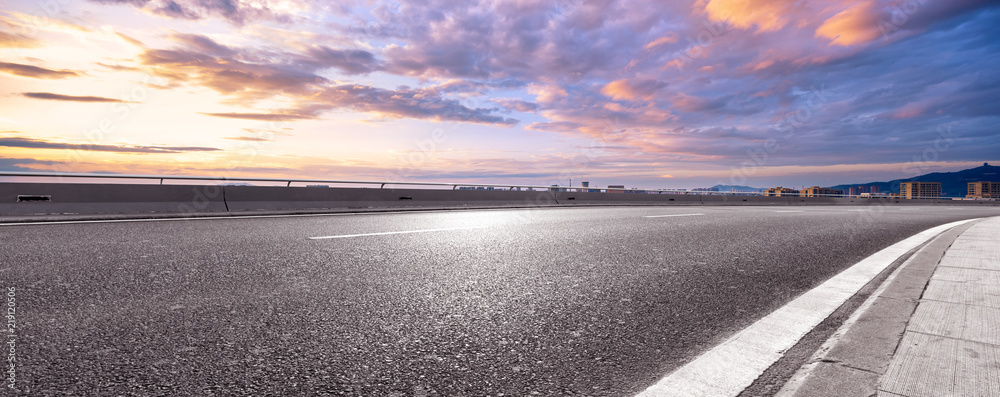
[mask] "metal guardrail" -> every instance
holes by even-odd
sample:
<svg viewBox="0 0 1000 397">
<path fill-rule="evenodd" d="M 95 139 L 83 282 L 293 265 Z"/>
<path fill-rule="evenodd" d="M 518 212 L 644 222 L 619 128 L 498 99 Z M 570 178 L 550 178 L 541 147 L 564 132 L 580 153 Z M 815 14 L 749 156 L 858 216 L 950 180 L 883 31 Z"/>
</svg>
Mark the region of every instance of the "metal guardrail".
<svg viewBox="0 0 1000 397">
<path fill-rule="evenodd" d="M 515 189 L 522 188 L 542 189 L 546 190 L 555 189 L 562 191 L 569 189 L 603 191 L 610 188 L 590 187 L 544 186 L 538 185 L 487 184 L 475 183 L 416 182 L 385 181 L 332 180 L 322 179 L 268 178 L 217 176 L 179 176 L 85 173 L 43 172 L 12 172 L 0 171 L 0 176 L 21 177 L 82 178 L 131 179 L 159 180 L 162 186 L 164 180 L 229 181 L 252 182 L 283 182 L 290 187 L 292 183 L 320 183 L 366 185 L 380 185 L 381 189 L 388 185 L 413 186 L 449 186 L 454 190 L 460 187 L 486 187 Z M 622 191 L 618 188 L 611 188 L 610 190 Z"/>
<path fill-rule="evenodd" d="M 237 177 L 219 176 L 180 176 L 86 173 L 50 172 L 16 172 L 0 171 L 0 177 L 31 177 L 76 178 L 134 179 L 159 180 L 162 186 L 164 180 L 230 181 L 251 182 L 284 182 L 288 188 L 293 183 L 317 183 L 367 185 L 379 185 L 381 189 L 387 185 L 410 186 L 448 186 L 455 190 L 461 187 L 475 187 L 513 189 L 541 189 L 545 191 L 582 192 L 609 192 L 659 194 L 721 195 L 763 196 L 780 197 L 821 197 L 876 198 L 901 198 L 899 197 L 877 195 L 873 196 L 847 195 L 787 193 L 778 194 L 765 192 L 723 191 L 687 191 L 648 189 L 629 189 L 602 187 L 589 187 L 495 184 L 466 183 L 424 182 L 374 181 L 312 179 Z M 920 199 L 951 199 L 942 197 L 916 197 Z"/>
</svg>

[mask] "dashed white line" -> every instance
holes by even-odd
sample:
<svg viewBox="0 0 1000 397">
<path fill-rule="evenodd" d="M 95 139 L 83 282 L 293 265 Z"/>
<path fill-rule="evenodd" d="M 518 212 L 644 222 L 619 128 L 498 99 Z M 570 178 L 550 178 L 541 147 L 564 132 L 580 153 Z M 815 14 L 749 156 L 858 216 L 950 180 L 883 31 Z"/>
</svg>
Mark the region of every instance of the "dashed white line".
<svg viewBox="0 0 1000 397">
<path fill-rule="evenodd" d="M 659 215 L 655 215 L 645 216 L 643 217 L 650 218 L 671 217 L 695 216 L 701 216 L 706 214 L 700 213 L 693 213 L 691 214 L 679 214 Z"/>
<path fill-rule="evenodd" d="M 314 240 L 327 239 L 346 238 L 370 236 L 375 236 L 416 233 L 435 232 L 445 231 L 462 230 L 485 228 L 489 226 L 475 226 L 473 227 L 447 228 L 414 230 L 406 231 L 387 232 L 369 233 L 359 234 L 341 235 L 310 237 L 308 238 Z"/>
</svg>

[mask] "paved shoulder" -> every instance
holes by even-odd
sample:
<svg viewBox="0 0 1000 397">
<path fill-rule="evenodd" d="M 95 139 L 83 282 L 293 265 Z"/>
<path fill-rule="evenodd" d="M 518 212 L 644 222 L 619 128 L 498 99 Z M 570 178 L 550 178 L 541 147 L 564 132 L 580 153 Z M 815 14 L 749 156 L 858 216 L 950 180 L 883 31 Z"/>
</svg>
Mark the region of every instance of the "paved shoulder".
<svg viewBox="0 0 1000 397">
<path fill-rule="evenodd" d="M 1000 396 L 1000 218 L 991 218 L 972 227 L 956 239 L 941 260 L 908 326 L 900 344 L 879 387 L 879 394 L 911 396 Z"/>
<path fill-rule="evenodd" d="M 1000 396 L 1000 314 L 1000 216 L 954 228 L 935 239 L 910 258 L 880 287 L 785 386 L 776 396 L 900 396 Z"/>
<path fill-rule="evenodd" d="M 670 374 L 643 392 L 641 397 L 706 395 L 719 396 L 735 396 L 746 388 L 804 336 L 897 259 L 947 230 L 970 221 L 959 221 L 931 228 L 880 251 L 849 268 L 748 327 L 693 361 Z"/>
</svg>

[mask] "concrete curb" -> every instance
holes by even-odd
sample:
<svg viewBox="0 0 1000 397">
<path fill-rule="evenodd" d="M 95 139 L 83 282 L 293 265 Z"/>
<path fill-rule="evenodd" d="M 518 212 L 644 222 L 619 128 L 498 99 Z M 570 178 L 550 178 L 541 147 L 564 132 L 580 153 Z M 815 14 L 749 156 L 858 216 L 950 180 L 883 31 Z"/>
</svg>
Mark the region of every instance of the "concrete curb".
<svg viewBox="0 0 1000 397">
<path fill-rule="evenodd" d="M 965 231 L 982 220 L 977 220 L 953 228 L 940 234 L 921 248 L 883 282 L 878 291 L 862 304 L 859 308 L 795 374 L 776 395 L 782 397 L 843 397 L 850 396 L 867 397 L 876 395 L 880 379 L 887 369 L 921 297 L 939 262 L 953 242 Z"/>
</svg>

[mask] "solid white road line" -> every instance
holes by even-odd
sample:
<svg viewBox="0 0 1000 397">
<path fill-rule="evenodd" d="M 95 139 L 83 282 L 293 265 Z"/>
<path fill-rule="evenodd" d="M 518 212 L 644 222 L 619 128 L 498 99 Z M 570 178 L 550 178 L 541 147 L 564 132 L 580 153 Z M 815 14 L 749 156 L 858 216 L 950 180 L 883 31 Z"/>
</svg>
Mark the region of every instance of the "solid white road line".
<svg viewBox="0 0 1000 397">
<path fill-rule="evenodd" d="M 642 397 L 677 396 L 737 396 L 804 336 L 899 257 L 948 229 L 974 220 L 954 222 L 928 229 L 880 251 L 847 269 L 756 322 L 667 376 L 638 395 Z"/>
<path fill-rule="evenodd" d="M 476 226 L 472 227 L 449 228 L 433 229 L 414 230 L 406 231 L 388 232 L 370 233 L 360 234 L 327 236 L 309 237 L 309 239 L 315 240 L 324 239 L 347 238 L 369 236 L 374 236 L 389 235 L 402 234 L 417 233 L 461 230 L 485 228 L 489 226 Z"/>
<path fill-rule="evenodd" d="M 895 269 L 869 297 L 860 305 L 855 310 L 848 318 L 821 346 L 811 357 L 808 362 L 799 368 L 796 372 L 788 381 L 774 396 L 777 397 L 792 397 L 804 384 L 808 376 L 820 363 L 820 362 L 843 337 L 847 332 L 874 303 L 895 279 L 914 259 L 918 255 L 913 255 Z"/>
<path fill-rule="evenodd" d="M 702 213 L 693 213 L 691 214 L 679 214 L 663 215 L 659 215 L 645 216 L 643 217 L 650 218 L 671 217 L 694 216 L 697 216 L 706 215 Z"/>
<path fill-rule="evenodd" d="M 797 213 L 804 212 L 806 211 L 800 210 L 783 210 L 781 211 L 773 211 L 776 213 Z"/>
</svg>

